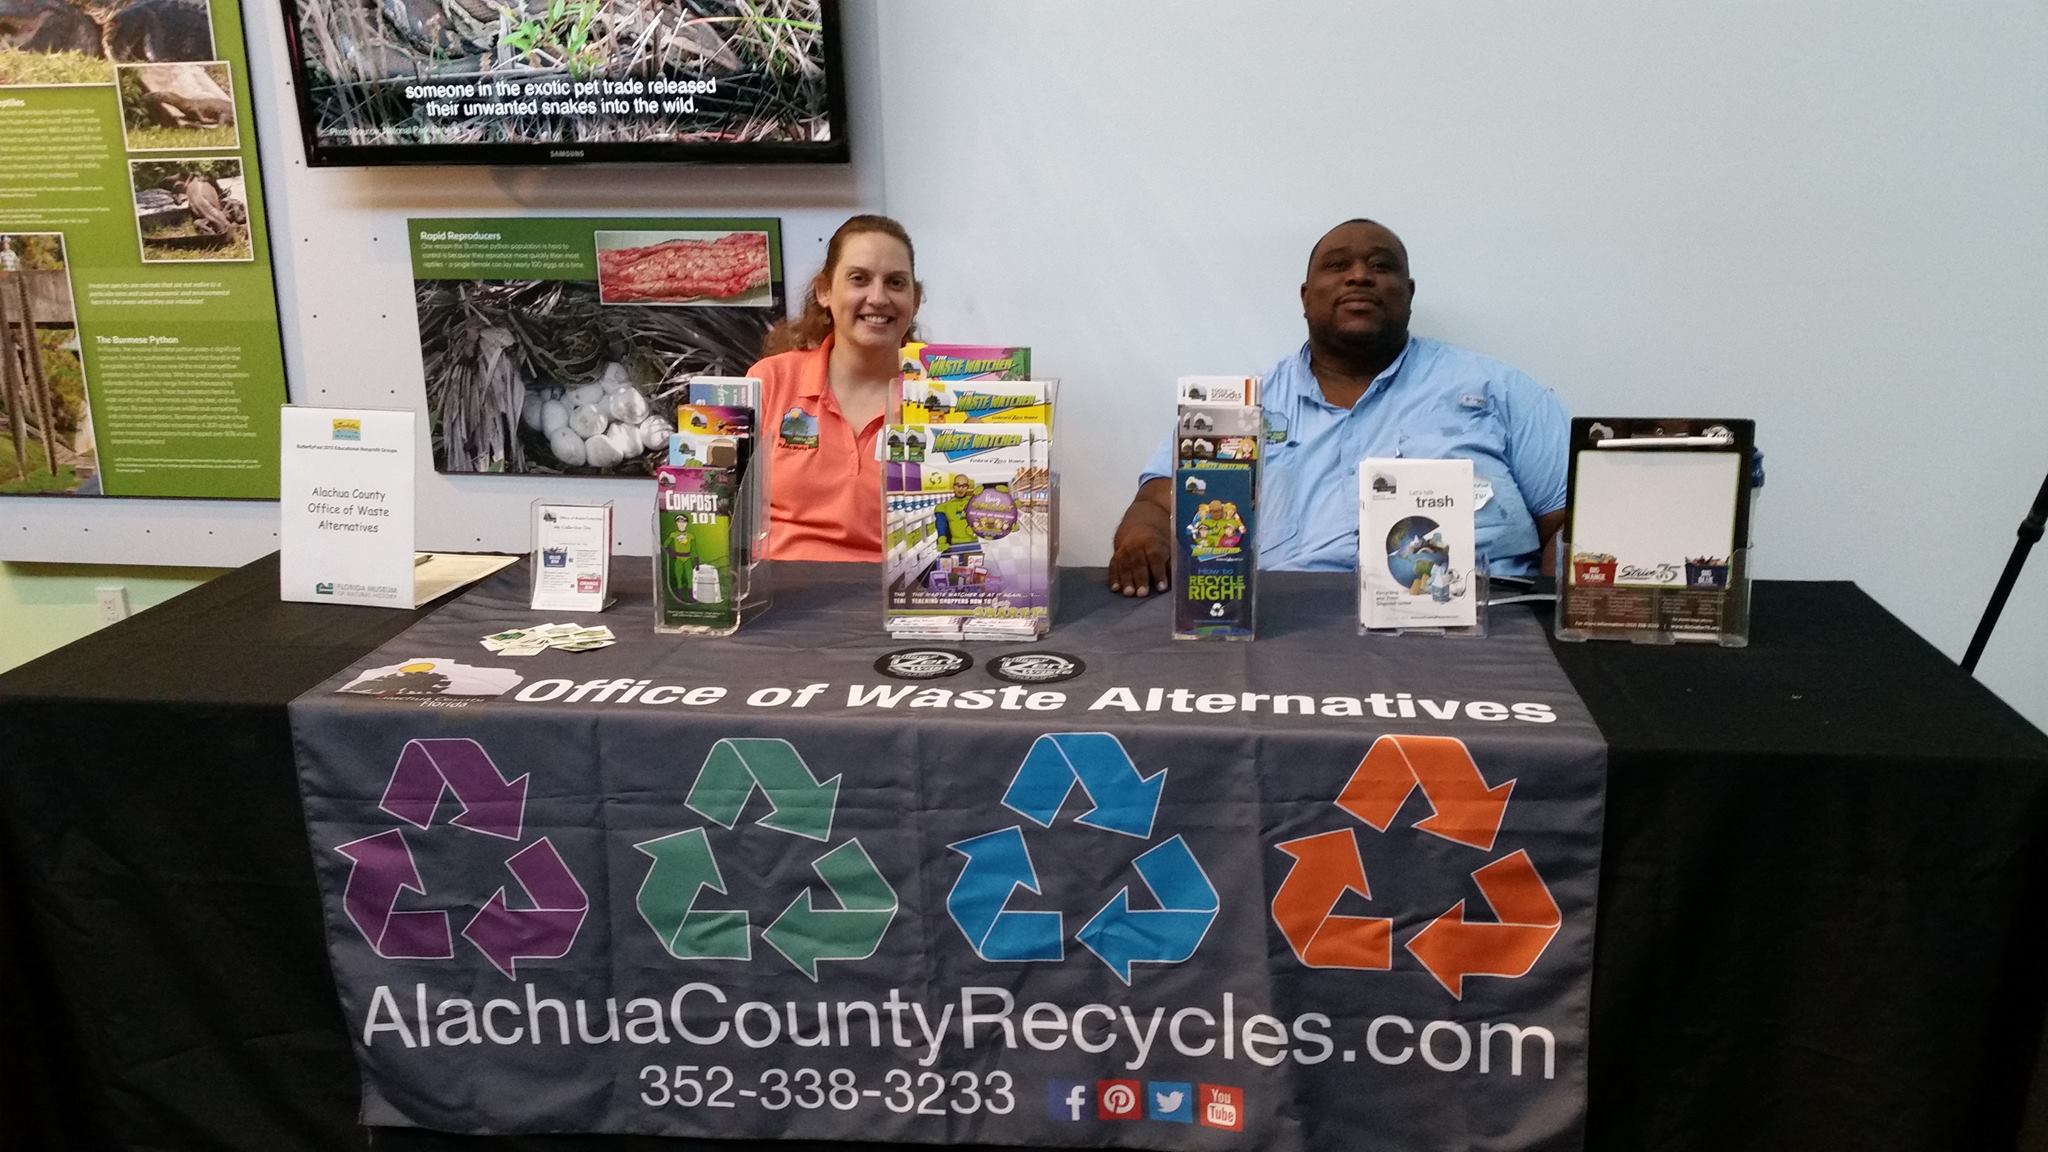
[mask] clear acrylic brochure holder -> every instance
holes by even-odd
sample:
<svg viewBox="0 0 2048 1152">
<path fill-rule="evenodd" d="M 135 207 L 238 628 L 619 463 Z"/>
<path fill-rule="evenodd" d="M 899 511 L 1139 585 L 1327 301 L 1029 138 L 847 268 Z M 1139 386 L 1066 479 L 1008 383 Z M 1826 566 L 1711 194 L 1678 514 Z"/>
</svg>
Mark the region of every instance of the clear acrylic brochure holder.
<svg viewBox="0 0 2048 1152">
<path fill-rule="evenodd" d="M 887 419 L 876 449 L 882 463 L 882 627 L 894 639 L 946 642 L 985 640 L 1028 642 L 1046 635 L 1057 612 L 1058 479 L 1053 463 L 1053 417 L 1058 412 L 1058 380 L 989 383 L 989 388 L 1038 390 L 1046 421 L 948 419 L 943 408 L 922 402 L 932 393 L 933 381 L 898 381 L 892 389 Z M 956 391 L 986 382 L 949 382 Z"/>
<path fill-rule="evenodd" d="M 751 452 L 735 486 L 730 481 L 731 468 L 708 467 L 657 470 L 653 597 L 656 632 L 684 635 L 730 635 L 772 605 L 772 566 L 766 560 L 769 529 L 769 445 L 777 430 L 763 426 L 759 380 L 737 378 L 698 378 L 689 383 L 691 402 L 750 408 L 755 413 Z"/>
<path fill-rule="evenodd" d="M 1752 548 L 1735 549 L 1725 563 L 1686 563 L 1682 584 L 1643 586 L 1618 582 L 1619 573 L 1611 557 L 1575 555 L 1561 534 L 1557 544 L 1558 568 L 1554 635 L 1564 641 L 1621 640 L 1642 644 L 1711 643 L 1727 648 L 1748 646 Z"/>
</svg>

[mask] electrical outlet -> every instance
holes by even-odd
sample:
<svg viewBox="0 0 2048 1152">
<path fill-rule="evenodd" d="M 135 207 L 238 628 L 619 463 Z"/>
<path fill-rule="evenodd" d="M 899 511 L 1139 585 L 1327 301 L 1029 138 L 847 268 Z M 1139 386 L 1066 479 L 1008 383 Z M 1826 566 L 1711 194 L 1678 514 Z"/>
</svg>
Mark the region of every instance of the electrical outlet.
<svg viewBox="0 0 2048 1152">
<path fill-rule="evenodd" d="M 110 624 L 126 618 L 129 614 L 126 592 L 124 586 L 100 586 L 95 589 L 100 620 L 102 625 Z"/>
</svg>

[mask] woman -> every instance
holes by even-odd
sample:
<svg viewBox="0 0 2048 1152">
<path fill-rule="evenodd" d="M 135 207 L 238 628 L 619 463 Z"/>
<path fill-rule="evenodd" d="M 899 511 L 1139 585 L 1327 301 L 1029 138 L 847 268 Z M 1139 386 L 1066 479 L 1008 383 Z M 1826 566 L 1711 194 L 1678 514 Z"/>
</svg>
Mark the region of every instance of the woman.
<svg viewBox="0 0 2048 1152">
<path fill-rule="evenodd" d="M 770 558 L 790 560 L 876 561 L 881 558 L 881 470 L 876 448 L 892 385 L 899 373 L 899 350 L 911 333 L 922 295 L 909 236 L 899 223 L 882 215 L 852 216 L 831 236 L 823 268 L 811 283 L 802 313 L 769 332 L 764 357 L 748 371 L 764 384 L 761 434 L 770 450 Z"/>
</svg>

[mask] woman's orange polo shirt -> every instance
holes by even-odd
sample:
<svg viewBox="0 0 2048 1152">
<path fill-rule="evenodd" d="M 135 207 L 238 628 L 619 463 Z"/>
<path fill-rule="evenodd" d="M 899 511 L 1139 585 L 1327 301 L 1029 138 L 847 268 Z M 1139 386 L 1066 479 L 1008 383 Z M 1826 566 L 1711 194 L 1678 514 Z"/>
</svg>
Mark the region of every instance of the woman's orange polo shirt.
<svg viewBox="0 0 2048 1152">
<path fill-rule="evenodd" d="M 788 351 L 759 361 L 747 373 L 763 382 L 760 441 L 769 453 L 770 525 L 768 556 L 773 559 L 873 562 L 881 559 L 881 465 L 875 452 L 883 416 L 857 431 L 848 424 L 829 386 L 828 366 L 832 341 L 829 336 L 817 349 Z"/>
</svg>

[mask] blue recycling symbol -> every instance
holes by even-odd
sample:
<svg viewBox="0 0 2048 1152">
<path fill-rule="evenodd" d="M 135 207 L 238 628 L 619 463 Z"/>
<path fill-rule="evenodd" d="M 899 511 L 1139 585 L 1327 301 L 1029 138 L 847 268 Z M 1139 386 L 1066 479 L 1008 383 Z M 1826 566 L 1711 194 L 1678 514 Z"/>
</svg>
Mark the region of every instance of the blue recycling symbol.
<svg viewBox="0 0 2048 1152">
<path fill-rule="evenodd" d="M 1092 807 L 1074 818 L 1075 823 L 1144 841 L 1151 840 L 1168 769 L 1145 778 L 1117 739 L 1109 733 L 1041 734 L 1028 752 L 1003 797 L 1002 805 L 1042 828 L 1050 828 L 1074 786 L 1081 789 Z M 1128 986 L 1134 964 L 1177 964 L 1192 957 L 1221 908 L 1216 890 L 1182 836 L 1178 834 L 1146 850 L 1132 861 L 1158 908 L 1132 908 L 1130 886 L 1120 890 L 1073 934 Z M 1017 888 L 1043 895 L 1022 826 L 1018 824 L 948 845 L 967 860 L 947 899 L 947 912 L 980 958 L 995 962 L 1058 962 L 1065 958 L 1065 918 L 1060 911 L 1008 909 Z"/>
</svg>

